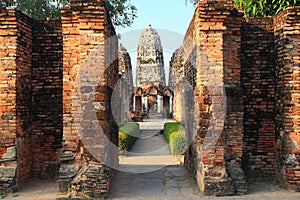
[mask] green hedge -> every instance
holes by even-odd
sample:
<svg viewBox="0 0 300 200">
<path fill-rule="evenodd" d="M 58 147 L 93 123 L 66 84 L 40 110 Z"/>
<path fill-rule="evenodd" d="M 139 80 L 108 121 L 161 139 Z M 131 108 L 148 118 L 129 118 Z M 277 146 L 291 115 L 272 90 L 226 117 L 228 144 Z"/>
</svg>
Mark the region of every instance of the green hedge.
<svg viewBox="0 0 300 200">
<path fill-rule="evenodd" d="M 180 130 L 180 131 L 172 133 L 171 135 L 170 148 L 171 151 L 173 155 L 183 155 L 185 153 L 186 149 L 186 145 L 185 140 L 186 140 L 185 136 L 185 132 L 184 130 Z"/>
<path fill-rule="evenodd" d="M 183 124 L 179 122 L 168 122 L 170 123 L 165 123 L 164 128 L 164 136 L 169 143 L 170 145 L 170 149 L 173 155 L 180 155 L 184 154 L 186 149 L 185 138 L 185 130 L 180 126 L 183 126 Z"/>
<path fill-rule="evenodd" d="M 179 122 L 167 122 L 169 123 L 165 123 L 164 126 L 164 136 L 169 143 L 170 143 L 170 138 L 171 134 L 178 131 L 180 127 L 181 123 Z"/>
<path fill-rule="evenodd" d="M 127 123 L 123 125 L 119 128 L 119 132 L 118 145 L 120 150 L 122 150 L 129 151 L 134 144 L 137 139 L 139 136 L 139 125 L 136 123 Z"/>
</svg>

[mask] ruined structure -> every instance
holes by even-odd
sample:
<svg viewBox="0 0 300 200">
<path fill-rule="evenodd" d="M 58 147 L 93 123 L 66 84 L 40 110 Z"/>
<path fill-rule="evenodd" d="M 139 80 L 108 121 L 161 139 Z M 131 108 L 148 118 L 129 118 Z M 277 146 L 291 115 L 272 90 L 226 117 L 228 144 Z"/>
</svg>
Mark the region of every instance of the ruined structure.
<svg viewBox="0 0 300 200">
<path fill-rule="evenodd" d="M 274 176 L 285 186 L 295 189 L 299 188 L 300 178 L 300 141 L 299 112 L 300 108 L 299 95 L 300 62 L 299 53 L 300 16 L 298 15 L 300 7 L 289 8 L 274 17 L 251 19 L 243 19 L 243 13 L 236 11 L 231 0 L 217 1 L 200 1 L 189 27 L 184 40 L 184 55 L 178 60 L 183 59 L 184 79 L 189 82 L 182 90 L 174 89 L 175 94 L 184 92 L 183 105 L 175 103 L 174 112 L 184 114 L 188 142 L 192 143 L 186 155 L 186 165 L 195 176 L 201 191 L 208 195 L 215 194 L 221 195 L 238 194 L 243 194 L 247 192 L 246 183 L 246 177 L 261 176 Z M 177 69 L 177 75 L 182 71 L 181 62 L 175 62 L 178 51 L 173 56 L 172 69 Z"/>
<path fill-rule="evenodd" d="M 118 41 L 104 5 L 104 0 L 73 0 L 70 5 L 62 9 L 62 19 L 58 21 L 36 21 L 15 10 L 9 9 L 1 9 L 0 16 L 0 144 L 0 190 L 8 192 L 15 190 L 31 178 L 58 178 L 60 193 L 70 193 L 74 196 L 97 198 L 106 196 L 109 190 L 114 165 L 118 164 L 117 127 L 111 108 L 117 107 L 112 100 L 114 90 L 124 90 L 117 87 L 119 79 L 126 76 L 126 69 L 130 70 L 129 58 L 122 46 L 118 53 Z M 246 193 L 246 177 L 254 173 L 263 176 L 275 176 L 286 186 L 293 189 L 299 188 L 300 182 L 300 98 L 299 71 L 300 63 L 300 7 L 289 8 L 272 18 L 245 19 L 242 13 L 237 11 L 230 0 L 205 0 L 199 2 L 183 42 L 183 49 L 179 49 L 174 56 L 172 62 L 173 77 L 171 82 L 177 98 L 179 91 L 184 96 L 174 104 L 176 119 L 185 121 L 187 140 L 191 145 L 186 154 L 185 164 L 197 180 L 200 189 L 207 195 L 229 195 Z M 155 64 L 156 74 L 158 85 L 141 86 L 134 89 L 134 109 L 141 111 L 150 96 L 173 96 L 172 92 L 164 86 L 164 77 L 157 66 L 164 66 L 159 44 L 157 51 L 151 48 L 141 54 L 140 67 Z M 183 85 L 176 87 L 182 77 L 185 81 Z M 131 88 L 131 80 L 128 76 L 128 88 Z M 168 103 L 160 101 L 160 106 Z M 144 84 L 144 78 L 138 84 Z"/>
<path fill-rule="evenodd" d="M 161 43 L 160 37 L 155 29 L 153 29 L 151 25 L 147 25 L 149 26 L 142 32 L 138 41 L 137 54 L 136 78 L 136 86 L 144 89 L 151 84 L 155 85 L 159 85 L 165 86 L 165 75 L 164 66 L 163 49 Z"/>
<path fill-rule="evenodd" d="M 142 31 L 138 42 L 137 53 L 136 80 L 136 89 L 134 95 L 134 111 L 139 113 L 143 113 L 143 115 L 153 115 L 157 114 L 170 117 L 172 112 L 172 101 L 173 95 L 172 91 L 167 88 L 165 84 L 165 73 L 164 66 L 163 49 L 161 43 L 160 37 L 157 31 L 153 29 L 150 24 L 146 29 Z"/>
<path fill-rule="evenodd" d="M 112 109 L 115 121 L 119 124 L 120 124 L 131 121 L 131 112 L 133 109 L 133 101 L 132 103 L 133 98 L 134 88 L 133 84 L 132 69 L 131 60 L 130 56 L 125 47 L 121 44 L 119 46 L 119 53 L 118 57 L 119 63 L 119 78 L 120 78 L 113 92 L 112 103 L 114 106 Z"/>
<path fill-rule="evenodd" d="M 109 189 L 111 172 L 110 166 L 118 162 L 117 153 L 108 146 L 117 142 L 117 128 L 111 113 L 111 95 L 118 78 L 118 44 L 114 29 L 111 23 L 102 0 L 87 1 L 71 1 L 70 6 L 62 8 L 62 21 L 36 21 L 15 10 L 7 9 L 1 9 L 0 16 L 0 47 L 1 99 L 0 172 L 0 190 L 6 192 L 15 190 L 23 183 L 30 178 L 38 177 L 51 178 L 58 178 L 60 193 L 69 192 L 76 196 L 101 197 L 106 195 Z"/>
<path fill-rule="evenodd" d="M 184 50 L 183 46 L 180 46 L 173 54 L 173 55 L 170 62 L 169 77 L 169 82 L 168 86 L 172 92 L 173 90 L 174 92 L 173 105 L 173 118 L 178 121 L 184 121 L 184 115 L 185 117 L 184 110 L 184 105 L 183 103 L 184 101 L 182 93 L 184 90 L 185 82 L 188 80 L 185 80 L 184 75 Z"/>
</svg>

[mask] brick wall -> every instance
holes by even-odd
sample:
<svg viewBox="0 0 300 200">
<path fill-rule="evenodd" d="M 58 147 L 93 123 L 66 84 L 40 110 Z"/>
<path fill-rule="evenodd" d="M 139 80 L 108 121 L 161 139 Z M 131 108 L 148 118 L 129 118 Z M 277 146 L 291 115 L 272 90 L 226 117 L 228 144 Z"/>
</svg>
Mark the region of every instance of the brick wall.
<svg viewBox="0 0 300 200">
<path fill-rule="evenodd" d="M 15 12 L 12 10 L 1 10 L 0 19 L 0 38 L 1 44 L 0 53 L 1 57 L 0 60 L 0 77 L 1 81 L 0 85 L 1 99 L 1 120 L 0 127 L 1 125 L 0 146 L 1 165 L 0 168 L 1 172 L 0 179 L 0 188 L 2 191 L 8 189 L 14 189 L 11 187 L 16 187 L 17 159 L 16 150 L 15 143 L 16 145 L 17 129 L 16 107 L 17 92 L 16 88 L 17 76 L 17 65 L 16 61 L 17 57 L 17 39 L 18 41 L 17 32 L 18 34 L 17 18 Z M 16 152 L 8 156 L 9 150 Z"/>
<path fill-rule="evenodd" d="M 174 92 L 173 105 L 173 118 L 177 121 L 184 121 L 183 115 L 184 116 L 183 110 L 184 112 L 183 105 L 183 98 L 182 91 L 184 90 L 183 86 L 185 81 L 184 76 L 184 57 L 183 59 L 184 54 L 184 50 L 183 46 L 180 46 L 173 54 L 170 62 L 169 81 L 168 87 Z"/>
<path fill-rule="evenodd" d="M 299 119 L 298 114 L 299 94 L 299 30 L 298 26 L 299 20 L 299 8 L 290 8 L 273 18 L 244 19 L 241 14 L 234 10 L 230 1 L 217 2 L 213 1 L 205 1 L 199 3 L 184 39 L 184 75 L 193 91 L 193 95 L 188 91 L 192 90 L 185 86 L 185 112 L 188 141 L 195 138 L 186 156 L 186 165 L 196 177 L 200 188 L 206 194 L 246 193 L 244 170 L 250 178 L 254 175 L 265 176 L 276 176 L 286 185 L 291 188 L 299 188 Z M 221 130 L 223 132 L 216 143 L 214 134 Z M 225 116 L 220 106 L 226 106 Z M 224 183 L 231 186 L 224 189 Z M 230 180 L 220 178 L 229 176 Z M 194 100 L 188 100 L 191 95 Z"/>
<path fill-rule="evenodd" d="M 1 95 L 5 95 L 1 101 L 3 131 L 1 137 L 1 146 L 6 147 L 2 152 L 1 156 L 2 170 L 9 173 L 3 177 L 3 180 L 16 181 L 11 185 L 6 182 L 1 185 L 3 190 L 10 188 L 14 189 L 18 183 L 23 183 L 29 178 L 37 176 L 54 177 L 57 170 L 58 160 L 57 150 L 61 145 L 61 139 L 62 134 L 61 129 L 62 125 L 61 114 L 61 90 L 62 86 L 61 82 L 62 74 L 59 68 L 62 69 L 62 44 L 60 31 L 54 31 L 56 28 L 46 25 L 42 22 L 36 22 L 20 12 L 12 10 L 2 10 L 1 39 L 5 45 L 2 45 L 1 66 L 6 75 L 0 76 L 3 78 Z M 56 23 L 54 27 L 60 27 Z M 55 160 L 54 169 L 52 165 Z"/>
<path fill-rule="evenodd" d="M 32 51 L 32 30 L 31 30 L 33 21 L 26 16 L 18 12 L 15 12 L 17 23 L 18 30 L 17 37 L 17 51 L 16 64 L 17 70 L 15 87 L 16 93 L 16 126 L 17 130 L 16 144 L 18 155 L 19 160 L 18 161 L 18 178 L 20 182 L 21 182 L 27 179 L 31 176 L 33 162 L 32 141 L 32 129 L 31 125 L 32 121 L 31 108 L 32 108 L 31 101 L 31 94 L 32 90 L 31 81 Z"/>
<path fill-rule="evenodd" d="M 62 66 L 63 51 L 62 38 L 62 34 L 61 23 L 58 21 L 49 21 L 41 22 L 35 21 L 33 25 L 32 68 L 31 66 L 32 106 L 32 125 L 33 143 L 32 143 L 33 166 L 32 171 L 35 176 L 55 177 L 58 171 L 59 163 L 59 154 L 62 147 Z"/>
<path fill-rule="evenodd" d="M 244 169 L 249 172 L 267 174 L 274 174 L 275 166 L 275 153 L 274 149 L 275 137 L 275 87 L 276 83 L 275 70 L 275 57 L 273 27 L 273 18 L 259 19 L 248 19 L 243 23 L 242 32 L 242 78 L 244 105 L 244 144 L 243 149 L 244 153 L 243 164 Z"/>
<path fill-rule="evenodd" d="M 118 64 L 119 66 L 119 70 L 118 68 L 120 79 L 117 85 L 114 90 L 113 95 L 113 100 L 114 106 L 112 107 L 113 115 L 115 120 L 119 125 L 125 122 L 127 122 L 131 121 L 130 114 L 133 109 L 133 84 L 132 69 L 131 60 L 130 56 L 125 47 L 120 44 L 119 47 L 118 58 L 119 62 Z"/>
<path fill-rule="evenodd" d="M 216 194 L 220 195 L 237 194 L 242 194 L 246 192 L 246 182 L 243 170 L 241 168 L 242 147 L 243 139 L 243 108 L 242 99 L 239 95 L 241 91 L 240 67 L 241 63 L 239 55 L 240 49 L 242 17 L 233 7 L 232 2 L 228 1 L 216 2 L 204 1 L 199 4 L 186 35 L 184 43 L 185 49 L 185 77 L 189 82 L 190 86 L 193 90 L 194 103 L 189 100 L 190 94 L 186 97 L 186 128 L 189 135 L 196 135 L 189 151 L 187 165 L 196 175 L 197 181 L 200 188 L 205 194 Z"/>
<path fill-rule="evenodd" d="M 69 7 L 62 8 L 62 30 L 64 37 L 63 41 L 64 55 L 63 80 L 63 150 L 61 157 L 61 165 L 59 179 L 60 192 L 67 192 L 69 183 L 73 184 L 72 185 L 71 195 L 97 198 L 106 196 L 110 185 L 110 177 L 113 171 L 108 166 L 113 167 L 118 161 L 118 148 L 112 144 L 117 145 L 117 137 L 118 131 L 112 115 L 111 102 L 111 97 L 115 86 L 118 80 L 118 44 L 114 29 L 107 14 L 103 1 L 93 0 L 95 1 L 72 1 Z M 84 171 L 84 173 L 77 173 Z"/>
<path fill-rule="evenodd" d="M 291 188 L 296 189 L 300 187 L 300 122 L 299 114 L 300 106 L 300 67 L 300 36 L 300 26 L 299 28 L 300 18 L 299 14 L 300 10 L 300 6 L 293 8 L 289 8 L 285 11 L 281 12 L 278 16 L 274 18 L 274 25 L 276 53 L 277 59 L 275 72 L 277 81 L 276 92 L 276 144 L 275 149 L 277 166 L 276 171 L 284 184 Z"/>
</svg>

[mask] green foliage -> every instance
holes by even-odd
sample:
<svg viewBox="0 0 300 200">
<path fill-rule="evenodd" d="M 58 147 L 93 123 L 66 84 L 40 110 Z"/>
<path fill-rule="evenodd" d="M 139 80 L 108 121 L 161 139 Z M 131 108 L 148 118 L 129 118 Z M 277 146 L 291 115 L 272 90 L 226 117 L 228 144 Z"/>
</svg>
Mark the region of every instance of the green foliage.
<svg viewBox="0 0 300 200">
<path fill-rule="evenodd" d="M 61 7 L 69 4 L 70 0 L 1 0 L 0 5 L 5 7 L 14 5 L 16 8 L 34 19 L 43 20 L 49 18 L 60 18 L 60 11 Z M 106 6 L 107 9 L 114 25 L 123 27 L 130 26 L 137 17 L 137 9 L 130 1 L 132 0 L 105 0 Z"/>
<path fill-rule="evenodd" d="M 130 26 L 136 18 L 137 16 L 137 8 L 129 2 L 131 1 L 129 0 L 106 0 L 106 7 L 109 13 L 111 18 L 114 25 L 117 26 L 123 27 Z"/>
<path fill-rule="evenodd" d="M 169 143 L 170 145 L 170 149 L 173 155 L 180 155 L 184 154 L 186 149 L 185 138 L 185 131 L 186 130 L 182 129 L 182 123 L 178 122 L 168 122 L 170 123 L 165 123 L 164 128 L 164 136 Z"/>
<path fill-rule="evenodd" d="M 0 193 L 0 199 L 4 199 L 6 197 L 6 193 Z"/>
<path fill-rule="evenodd" d="M 180 127 L 181 123 L 179 122 L 167 122 L 169 123 L 165 123 L 164 126 L 164 136 L 169 143 L 170 141 L 170 135 L 173 133 L 178 131 Z"/>
<path fill-rule="evenodd" d="M 185 135 L 185 131 L 184 130 L 180 130 L 180 131 L 171 134 L 170 147 L 170 149 L 173 155 L 183 155 L 185 153 L 186 149 L 186 145 L 185 141 L 186 141 Z"/>
<path fill-rule="evenodd" d="M 245 11 L 245 15 L 248 17 L 259 17 L 274 16 L 278 14 L 281 11 L 290 6 L 295 6 L 300 5 L 300 0 L 235 0 L 234 5 L 235 3 L 235 7 L 239 8 L 243 8 Z"/>
<path fill-rule="evenodd" d="M 17 9 L 25 13 L 34 19 L 38 19 L 55 18 L 59 18 L 60 16 L 60 8 L 63 6 L 68 4 L 68 0 L 17 0 L 16 3 Z"/>
<path fill-rule="evenodd" d="M 129 151 L 137 139 L 139 135 L 139 125 L 136 123 L 127 123 L 125 124 L 119 128 L 119 134 L 118 143 L 119 149 L 127 151 Z"/>
</svg>

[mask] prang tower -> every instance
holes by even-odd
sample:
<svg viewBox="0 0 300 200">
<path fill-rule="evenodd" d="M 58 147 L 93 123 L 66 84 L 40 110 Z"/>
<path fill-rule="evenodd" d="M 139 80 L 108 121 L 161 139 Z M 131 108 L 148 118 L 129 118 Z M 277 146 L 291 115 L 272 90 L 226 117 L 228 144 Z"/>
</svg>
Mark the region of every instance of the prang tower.
<svg viewBox="0 0 300 200">
<path fill-rule="evenodd" d="M 152 28 L 150 24 L 141 34 L 138 42 L 137 55 L 136 79 L 136 86 L 144 89 L 146 87 L 150 85 L 160 85 L 165 86 L 165 75 L 164 66 L 163 49 L 161 43 L 160 37 L 155 29 Z"/>
</svg>

